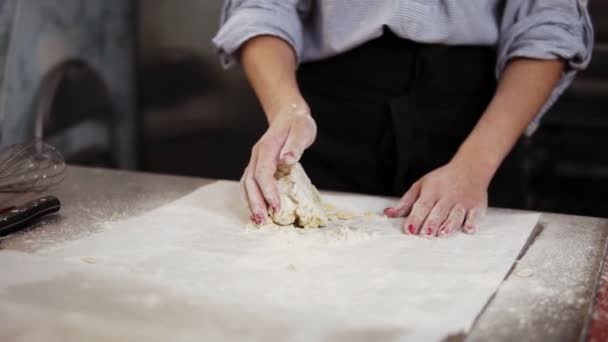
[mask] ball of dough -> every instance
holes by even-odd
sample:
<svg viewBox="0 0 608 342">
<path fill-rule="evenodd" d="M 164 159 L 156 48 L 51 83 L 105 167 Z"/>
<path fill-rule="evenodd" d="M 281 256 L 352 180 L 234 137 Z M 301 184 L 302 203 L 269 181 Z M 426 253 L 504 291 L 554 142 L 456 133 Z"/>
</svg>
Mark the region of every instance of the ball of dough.
<svg viewBox="0 0 608 342">
<path fill-rule="evenodd" d="M 328 216 L 323 205 L 318 191 L 311 182 L 300 163 L 296 163 L 292 168 L 280 167 L 275 176 L 280 196 L 281 206 L 280 210 L 276 212 L 270 212 L 270 217 L 274 223 L 281 225 L 289 225 L 293 224 L 299 227 L 308 228 L 315 228 L 327 225 L 328 221 Z"/>
</svg>

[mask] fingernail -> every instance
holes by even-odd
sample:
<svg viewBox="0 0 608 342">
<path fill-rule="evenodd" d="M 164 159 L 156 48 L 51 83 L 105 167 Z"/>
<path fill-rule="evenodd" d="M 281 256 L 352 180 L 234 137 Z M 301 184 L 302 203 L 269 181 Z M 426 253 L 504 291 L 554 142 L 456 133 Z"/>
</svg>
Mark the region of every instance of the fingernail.
<svg viewBox="0 0 608 342">
<path fill-rule="evenodd" d="M 426 231 L 426 235 L 429 236 L 431 236 L 433 234 L 433 230 L 432 227 L 427 227 Z"/>
<path fill-rule="evenodd" d="M 448 227 L 445 226 L 441 227 L 438 233 L 438 236 L 442 237 L 446 237 L 448 236 L 447 232 L 447 228 Z"/>
<path fill-rule="evenodd" d="M 270 207 L 273 213 L 275 213 L 279 211 L 279 205 L 276 203 L 272 203 L 271 202 Z"/>
<path fill-rule="evenodd" d="M 385 208 L 383 212 L 384 214 L 384 215 L 388 216 L 392 216 L 394 213 L 394 209 L 392 208 Z"/>
<path fill-rule="evenodd" d="M 263 223 L 264 219 L 263 215 L 258 214 L 256 215 L 255 216 L 255 220 L 256 224 L 260 224 Z"/>
<path fill-rule="evenodd" d="M 250 216 L 250 221 L 256 223 L 257 223 L 256 217 L 252 214 Z"/>
<path fill-rule="evenodd" d="M 410 224 L 408 227 L 408 232 L 409 230 L 410 234 L 415 234 L 416 230 L 416 229 L 413 224 Z"/>
<path fill-rule="evenodd" d="M 471 234 L 475 233 L 475 227 L 473 226 L 468 225 L 464 227 L 464 231 L 469 234 Z"/>
</svg>

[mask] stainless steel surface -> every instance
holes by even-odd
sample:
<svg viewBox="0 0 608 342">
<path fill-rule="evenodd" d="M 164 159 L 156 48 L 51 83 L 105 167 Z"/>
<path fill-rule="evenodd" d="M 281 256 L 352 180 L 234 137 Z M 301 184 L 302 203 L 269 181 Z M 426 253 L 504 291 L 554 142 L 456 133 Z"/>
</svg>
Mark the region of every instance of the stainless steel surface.
<svg viewBox="0 0 608 342">
<path fill-rule="evenodd" d="M 608 220 L 604 219 L 554 214 L 543 214 L 539 223 L 540 233 L 532 243 L 511 274 L 501 286 L 495 297 L 479 319 L 468 341 L 577 341 L 584 335 L 596 288 L 608 232 Z"/>
<path fill-rule="evenodd" d="M 576 341 L 583 332 L 592 299 L 606 240 L 608 236 L 608 220 L 603 219 L 552 214 L 543 214 L 538 227 L 538 234 L 531 243 L 523 256 L 479 318 L 467 340 L 474 341 L 496 340 L 501 341 L 523 340 L 536 341 Z M 49 192 L 60 198 L 64 205 L 60 216 L 36 228 L 0 242 L 0 248 L 29 252 L 91 233 L 99 228 L 109 220 L 128 217 L 140 214 L 176 199 L 213 181 L 202 179 L 74 167 L 69 167 L 65 182 Z M 0 205 L 24 202 L 35 194 L 17 196 L 0 196 Z"/>
<path fill-rule="evenodd" d="M 57 196 L 62 201 L 62 210 L 58 216 L 46 220 L 32 229 L 0 242 L 0 248 L 29 252 L 83 235 L 89 234 L 100 228 L 103 223 L 109 220 L 134 216 L 160 206 L 184 195 L 212 181 L 210 180 L 162 175 L 69 166 L 66 172 L 66 177 L 62 184 L 44 193 Z M 24 203 L 41 195 L 33 192 L 17 195 L 0 194 L 0 207 Z"/>
</svg>

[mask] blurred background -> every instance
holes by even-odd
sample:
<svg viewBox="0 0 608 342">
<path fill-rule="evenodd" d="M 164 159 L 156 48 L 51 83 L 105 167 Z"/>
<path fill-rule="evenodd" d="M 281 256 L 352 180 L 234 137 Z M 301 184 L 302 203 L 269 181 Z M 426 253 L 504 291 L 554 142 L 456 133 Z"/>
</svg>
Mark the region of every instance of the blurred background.
<svg viewBox="0 0 608 342">
<path fill-rule="evenodd" d="M 238 179 L 249 157 L 250 148 L 265 129 L 264 115 L 239 69 L 226 71 L 221 68 L 210 41 L 217 30 L 222 0 L 151 0 L 129 1 L 67 0 L 0 0 L 0 80 L 2 84 L 3 142 L 33 134 L 42 135 L 65 153 L 69 161 L 75 164 L 120 168 L 212 178 Z M 589 5 L 596 31 L 596 41 L 592 63 L 545 118 L 538 132 L 527 141 L 527 159 L 528 195 L 525 207 L 529 209 L 585 215 L 608 217 L 608 1 L 591 1 Z"/>
</svg>

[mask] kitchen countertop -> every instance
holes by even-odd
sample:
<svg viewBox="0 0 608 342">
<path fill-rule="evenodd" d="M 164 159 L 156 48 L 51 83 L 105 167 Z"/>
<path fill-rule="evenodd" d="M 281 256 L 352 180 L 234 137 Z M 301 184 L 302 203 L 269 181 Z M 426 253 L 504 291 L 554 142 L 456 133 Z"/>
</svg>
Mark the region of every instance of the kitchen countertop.
<svg viewBox="0 0 608 342">
<path fill-rule="evenodd" d="M 593 305 L 608 236 L 608 220 L 599 218 L 543 213 L 532 237 L 512 271 L 478 318 L 469 336 L 455 336 L 455 340 L 480 341 L 492 340 L 563 341 L 578 340 L 586 336 L 591 317 L 590 313 Z M 29 253 L 89 234 L 101 228 L 106 221 L 131 217 L 161 206 L 213 181 L 206 179 L 70 166 L 65 181 L 50 192 L 60 198 L 63 206 L 60 214 L 43 220 L 35 227 L 0 241 L 0 249 L 13 250 Z M 0 195 L 0 207 L 11 203 L 21 203 L 41 194 Z"/>
</svg>

